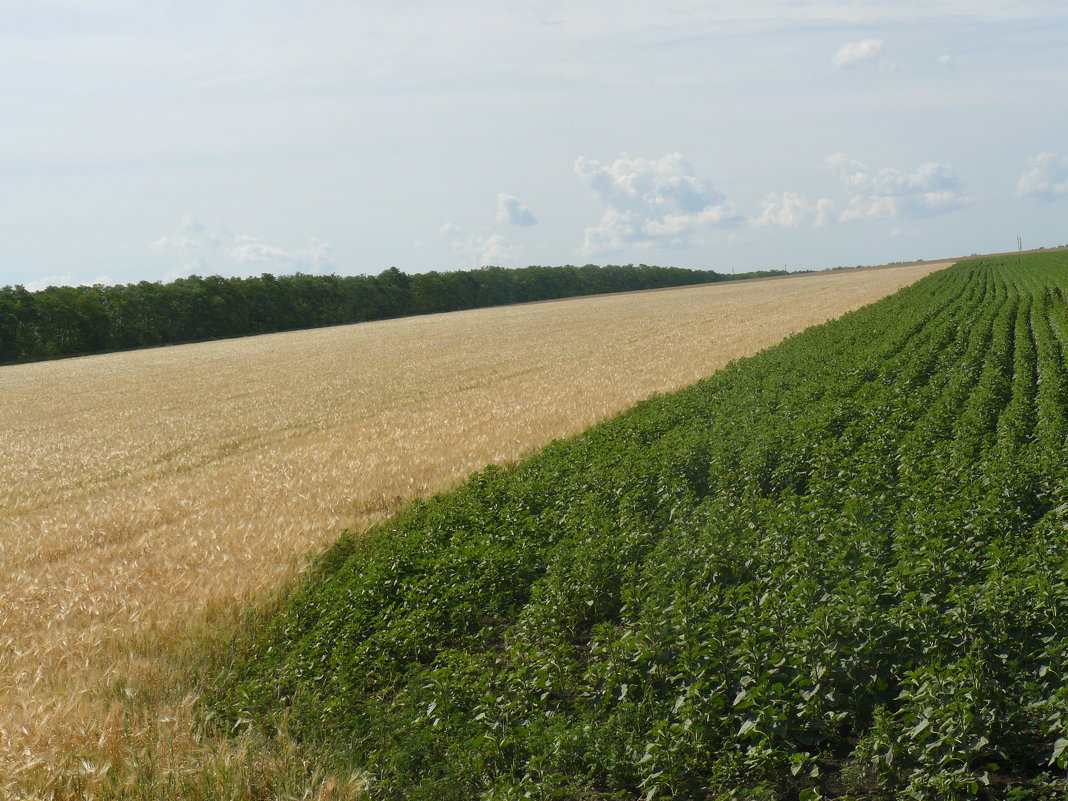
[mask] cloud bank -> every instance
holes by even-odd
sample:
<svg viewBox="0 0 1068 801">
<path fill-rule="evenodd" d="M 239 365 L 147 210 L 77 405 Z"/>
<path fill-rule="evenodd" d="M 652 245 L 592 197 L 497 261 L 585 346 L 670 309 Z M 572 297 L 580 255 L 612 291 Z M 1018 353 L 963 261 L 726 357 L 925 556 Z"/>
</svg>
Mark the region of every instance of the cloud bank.
<svg viewBox="0 0 1068 801">
<path fill-rule="evenodd" d="M 235 235 L 224 227 L 209 227 L 196 218 L 187 217 L 183 222 L 179 233 L 162 237 L 150 243 L 149 248 L 179 261 L 162 277 L 166 281 L 195 274 L 209 274 L 220 272 L 229 275 L 244 273 L 251 275 L 272 271 L 325 273 L 333 269 L 335 262 L 328 243 L 312 238 L 305 247 L 291 250 L 266 242 L 247 234 Z"/>
<path fill-rule="evenodd" d="M 751 222 L 756 227 L 765 227 L 774 226 L 796 228 L 812 222 L 817 226 L 824 226 L 831 221 L 835 204 L 829 199 L 823 198 L 814 203 L 798 193 L 792 192 L 785 192 L 780 195 L 768 194 L 763 201 L 761 215 Z"/>
<path fill-rule="evenodd" d="M 610 164 L 603 164 L 583 156 L 577 159 L 574 166 L 575 174 L 593 190 L 604 209 L 600 224 L 585 229 L 581 254 L 588 255 L 631 248 L 644 249 L 655 247 L 689 247 L 701 236 L 715 230 L 735 227 L 744 220 L 736 207 L 713 189 L 707 180 L 697 177 L 693 169 L 680 153 L 669 153 L 658 159 L 635 158 L 623 156 Z"/>
<path fill-rule="evenodd" d="M 37 292 L 51 287 L 70 286 L 81 286 L 110 285 L 116 283 L 110 276 L 104 275 L 97 276 L 89 280 L 79 279 L 68 273 L 61 275 L 46 276 L 39 279 L 26 282 L 23 286 L 28 292 Z"/>
<path fill-rule="evenodd" d="M 840 222 L 868 219 L 880 219 L 906 217 L 920 218 L 936 216 L 963 208 L 972 201 L 962 193 L 956 174 L 950 166 L 933 162 L 922 164 L 910 174 L 888 166 L 875 171 L 843 154 L 836 154 L 826 158 L 826 164 L 852 193 L 848 207 L 838 216 Z"/>
<path fill-rule="evenodd" d="M 520 258 L 521 250 L 519 246 L 509 244 L 506 238 L 500 234 L 470 233 L 450 222 L 446 222 L 437 229 L 439 234 L 452 240 L 451 246 L 454 253 L 458 256 L 465 266 L 476 268 L 486 266 L 510 266 L 516 264 Z"/>
</svg>

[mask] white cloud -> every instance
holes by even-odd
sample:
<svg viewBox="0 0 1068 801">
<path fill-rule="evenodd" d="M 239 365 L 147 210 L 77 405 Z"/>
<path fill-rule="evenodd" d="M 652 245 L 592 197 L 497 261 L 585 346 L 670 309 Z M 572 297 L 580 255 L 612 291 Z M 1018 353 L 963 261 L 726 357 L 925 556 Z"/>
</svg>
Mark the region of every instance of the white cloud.
<svg viewBox="0 0 1068 801">
<path fill-rule="evenodd" d="M 943 54 L 937 57 L 936 62 L 941 65 L 947 67 L 951 67 L 955 65 L 955 61 L 952 55 L 947 54 Z"/>
<path fill-rule="evenodd" d="M 751 222 L 756 227 L 777 226 L 794 228 L 813 221 L 818 226 L 826 225 L 830 221 L 834 206 L 833 200 L 823 198 L 814 203 L 799 194 L 792 192 L 785 192 L 780 195 L 770 194 L 762 201 L 762 214 Z"/>
<path fill-rule="evenodd" d="M 75 279 L 69 274 L 57 276 L 48 276 L 35 280 L 26 282 L 23 287 L 30 292 L 37 292 L 53 286 L 71 286 L 76 285 Z"/>
<path fill-rule="evenodd" d="M 179 250 L 196 246 L 197 241 L 191 237 L 181 236 L 165 236 L 149 244 L 149 247 L 156 250 L 167 250 L 172 249 Z"/>
<path fill-rule="evenodd" d="M 209 232 L 205 225 L 197 218 L 186 216 L 183 220 L 180 227 L 180 233 L 164 236 L 150 243 L 149 247 L 154 250 L 163 251 L 174 251 L 188 255 L 193 255 L 220 248 L 224 239 L 232 239 L 233 235 L 223 229 L 217 233 Z"/>
<path fill-rule="evenodd" d="M 469 233 L 448 221 L 437 229 L 440 234 L 453 240 L 452 248 L 466 266 L 473 267 L 492 266 L 509 266 L 518 263 L 522 249 L 518 246 L 510 245 L 502 234 L 485 234 Z"/>
<path fill-rule="evenodd" d="M 520 250 L 517 246 L 509 246 L 503 236 L 497 234 L 489 237 L 480 242 L 479 266 L 491 264 L 500 265 L 514 262 L 518 257 Z"/>
<path fill-rule="evenodd" d="M 538 221 L 530 209 L 514 197 L 505 193 L 500 193 L 497 198 L 498 202 L 497 219 L 499 223 L 523 227 L 536 225 Z"/>
<path fill-rule="evenodd" d="M 867 63 L 877 62 L 882 53 L 884 45 L 883 41 L 878 39 L 865 39 L 858 42 L 849 43 L 841 47 L 831 59 L 833 65 L 839 68 L 852 68 Z"/>
<path fill-rule="evenodd" d="M 1030 169 L 1018 179 L 1016 194 L 1020 197 L 1033 197 L 1043 202 L 1049 202 L 1055 198 L 1068 194 L 1068 158 L 1047 152 L 1029 157 Z"/>
<path fill-rule="evenodd" d="M 245 235 L 236 238 L 235 243 L 226 250 L 227 258 L 240 263 L 279 260 L 290 260 L 292 256 L 282 249 L 262 242 L 252 237 Z"/>
<path fill-rule="evenodd" d="M 333 270 L 336 265 L 336 260 L 333 255 L 330 243 L 313 238 L 306 249 L 298 252 L 296 257 L 303 263 L 310 264 L 315 272 L 320 273 Z"/>
<path fill-rule="evenodd" d="M 111 285 L 117 283 L 110 277 L 105 275 L 97 276 L 90 280 L 77 279 L 70 274 L 64 274 L 44 277 L 24 283 L 24 287 L 27 291 L 36 292 L 55 286 L 80 286 Z"/>
<path fill-rule="evenodd" d="M 164 283 L 170 283 L 178 279 L 187 277 L 198 274 L 203 275 L 211 272 L 210 267 L 202 260 L 191 260 L 180 266 L 171 269 L 164 272 L 160 279 Z"/>
<path fill-rule="evenodd" d="M 874 172 L 863 164 L 842 154 L 836 154 L 826 158 L 826 163 L 845 186 L 854 191 L 848 206 L 839 217 L 839 221 L 846 222 L 854 220 L 907 217 L 922 218 L 950 212 L 968 205 L 972 200 L 960 191 L 958 179 L 950 166 L 931 162 L 920 165 L 915 171 L 908 174 L 889 166 Z"/>
<path fill-rule="evenodd" d="M 467 263 L 474 267 L 480 267 L 489 265 L 500 266 L 507 266 L 516 263 L 520 253 L 520 248 L 508 244 L 504 236 L 497 234 L 491 235 L 471 235 L 459 242 L 454 243 L 453 248 L 455 252 L 465 259 Z"/>
<path fill-rule="evenodd" d="M 586 157 L 577 158 L 574 169 L 577 175 L 592 188 L 605 209 L 599 225 L 585 229 L 584 243 L 581 252 L 585 255 L 628 248 L 647 249 L 656 246 L 686 247 L 692 244 L 691 239 L 716 229 L 735 227 L 744 219 L 735 206 L 713 190 L 708 181 L 697 177 L 681 154 L 671 153 L 656 160 L 623 156 L 607 166 Z"/>
<path fill-rule="evenodd" d="M 849 157 L 844 154 L 838 153 L 827 157 L 824 162 L 832 171 L 836 173 L 840 181 L 852 188 L 866 188 L 870 183 L 870 175 L 868 169 L 864 164 Z"/>
<path fill-rule="evenodd" d="M 251 275 L 262 273 L 265 267 L 285 272 L 308 271 L 320 273 L 331 269 L 335 263 L 330 251 L 330 244 L 312 238 L 305 248 L 291 250 L 266 242 L 247 234 L 235 235 L 223 227 L 210 228 L 196 218 L 187 218 L 183 221 L 181 233 L 159 238 L 148 245 L 151 249 L 173 254 L 181 262 L 164 273 L 163 280 L 168 281 L 195 274 Z"/>
<path fill-rule="evenodd" d="M 438 234 L 452 240 L 451 247 L 464 266 L 474 268 L 491 265 L 496 266 L 513 266 L 518 264 L 522 251 L 521 246 L 510 244 L 504 235 L 487 233 L 483 231 L 470 232 L 450 221 L 439 226 Z M 527 227 L 536 225 L 538 221 L 531 210 L 516 198 L 506 193 L 500 193 L 497 197 L 497 208 L 496 219 L 499 224 Z"/>
<path fill-rule="evenodd" d="M 816 225 L 821 227 L 826 225 L 832 221 L 835 205 L 833 201 L 829 199 L 824 198 L 817 201 L 817 210 Z"/>
</svg>

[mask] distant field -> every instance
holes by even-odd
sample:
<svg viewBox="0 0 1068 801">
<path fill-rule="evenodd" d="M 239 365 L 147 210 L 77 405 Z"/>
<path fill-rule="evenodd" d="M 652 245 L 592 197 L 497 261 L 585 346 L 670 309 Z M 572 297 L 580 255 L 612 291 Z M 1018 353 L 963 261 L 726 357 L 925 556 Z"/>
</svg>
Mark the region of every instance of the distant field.
<svg viewBox="0 0 1068 801">
<path fill-rule="evenodd" d="M 885 296 L 950 263 L 924 264 L 514 306 L 0 368 L 0 656 L 0 793 L 22 781 L 43 782 L 57 770 L 98 769 L 72 755 L 107 754 L 111 765 L 160 721 L 158 710 L 136 717 L 121 700 L 171 676 L 168 658 L 153 643 L 172 643 L 209 612 L 234 608 L 286 582 L 301 556 L 334 540 L 341 528 L 364 528 L 416 497 L 447 488 L 484 464 L 512 460 L 557 437 L 577 432 L 651 394 L 676 389 L 812 325 Z"/>
</svg>

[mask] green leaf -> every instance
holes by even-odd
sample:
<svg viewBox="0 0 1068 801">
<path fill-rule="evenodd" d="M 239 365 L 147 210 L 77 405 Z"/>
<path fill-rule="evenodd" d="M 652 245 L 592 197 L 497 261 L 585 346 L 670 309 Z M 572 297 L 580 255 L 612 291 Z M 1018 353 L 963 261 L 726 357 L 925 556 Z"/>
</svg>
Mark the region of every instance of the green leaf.
<svg viewBox="0 0 1068 801">
<path fill-rule="evenodd" d="M 930 719 L 925 717 L 915 726 L 907 732 L 907 736 L 911 739 L 915 739 L 916 737 L 930 726 Z"/>
<path fill-rule="evenodd" d="M 1064 738 L 1059 738 L 1055 743 L 1053 752 L 1048 763 L 1047 764 L 1051 766 L 1056 763 L 1059 764 L 1059 760 L 1061 756 L 1068 747 L 1068 739 Z"/>
</svg>

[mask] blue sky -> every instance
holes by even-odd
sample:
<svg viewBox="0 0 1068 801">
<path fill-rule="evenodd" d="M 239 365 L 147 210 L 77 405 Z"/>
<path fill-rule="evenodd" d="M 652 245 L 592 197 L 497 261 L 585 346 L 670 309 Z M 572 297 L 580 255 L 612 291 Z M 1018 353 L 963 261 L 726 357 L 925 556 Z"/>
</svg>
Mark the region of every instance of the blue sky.
<svg viewBox="0 0 1068 801">
<path fill-rule="evenodd" d="M 393 264 L 411 273 L 495 264 L 644 263 L 720 269 L 819 268 L 988 252 L 1068 243 L 1068 10 L 1061 0 L 909 0 L 850 2 L 815 0 L 541 2 L 274 0 L 0 1 L 0 284 L 119 283 L 210 274 L 377 273 Z"/>
</svg>

